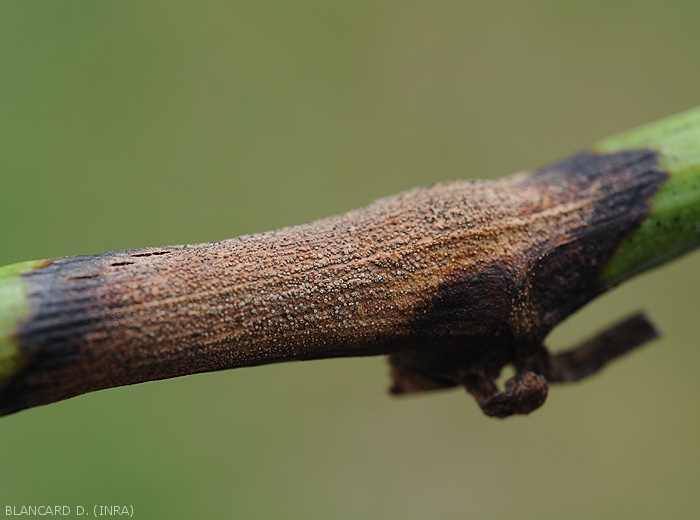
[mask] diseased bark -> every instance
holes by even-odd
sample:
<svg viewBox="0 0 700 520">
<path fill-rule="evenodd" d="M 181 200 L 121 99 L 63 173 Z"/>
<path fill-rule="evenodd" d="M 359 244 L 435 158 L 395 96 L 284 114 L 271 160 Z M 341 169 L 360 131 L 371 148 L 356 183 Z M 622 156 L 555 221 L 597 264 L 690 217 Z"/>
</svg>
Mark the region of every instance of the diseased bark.
<svg viewBox="0 0 700 520">
<path fill-rule="evenodd" d="M 0 413 L 8 413 L 100 389 L 187 374 L 291 360 L 390 353 L 395 394 L 463 384 L 488 414 L 501 417 L 530 411 L 541 405 L 547 395 L 547 380 L 571 380 L 600 368 L 607 359 L 604 351 L 618 355 L 655 335 L 646 320 L 637 317 L 616 335 L 608 332 L 608 347 L 586 345 L 578 354 L 550 358 L 542 341 L 559 322 L 606 289 L 599 281 L 600 271 L 620 243 L 635 230 L 650 212 L 649 200 L 667 176 L 658 166 L 656 153 L 648 149 L 606 154 L 583 153 L 541 170 L 494 181 L 458 181 L 415 190 L 381 200 L 356 211 L 304 225 L 210 244 L 119 251 L 91 256 L 56 259 L 23 275 L 33 315 L 16 332 L 23 352 L 32 361 L 0 394 Z M 493 382 L 506 364 L 514 364 L 517 374 L 502 393 Z"/>
</svg>

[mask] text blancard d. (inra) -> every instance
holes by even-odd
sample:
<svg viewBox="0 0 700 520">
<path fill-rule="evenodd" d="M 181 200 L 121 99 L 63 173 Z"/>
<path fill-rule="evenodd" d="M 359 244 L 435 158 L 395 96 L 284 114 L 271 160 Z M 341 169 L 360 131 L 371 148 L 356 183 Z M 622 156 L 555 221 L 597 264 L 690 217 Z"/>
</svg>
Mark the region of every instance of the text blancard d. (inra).
<svg viewBox="0 0 700 520">
<path fill-rule="evenodd" d="M 134 510 L 133 505 L 93 505 L 92 507 L 79 505 L 72 506 L 66 505 L 5 505 L 5 516 L 49 516 L 56 517 L 60 516 L 64 517 L 77 516 L 81 517 L 92 516 L 120 516 L 133 517 Z"/>
</svg>

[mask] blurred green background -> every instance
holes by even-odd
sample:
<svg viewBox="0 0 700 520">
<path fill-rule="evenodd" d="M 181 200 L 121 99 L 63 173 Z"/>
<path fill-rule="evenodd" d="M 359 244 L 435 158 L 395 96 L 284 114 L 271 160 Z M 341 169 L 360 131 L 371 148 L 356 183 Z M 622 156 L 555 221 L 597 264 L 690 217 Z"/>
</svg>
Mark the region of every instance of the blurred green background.
<svg viewBox="0 0 700 520">
<path fill-rule="evenodd" d="M 612 134 L 700 104 L 700 2 L 506 1 L 206 2 L 4 2 L 0 3 L 0 263 L 134 247 L 210 241 L 295 224 L 338 213 L 410 187 L 456 178 L 495 177 L 545 164 Z M 700 421 L 698 253 L 632 281 L 586 308 L 554 333 L 549 344 L 563 348 L 642 306 L 652 313 L 665 333 L 662 340 L 633 354 L 584 383 L 552 389 L 546 406 L 529 417 L 500 421 L 484 418 L 471 398 L 459 390 L 403 400 L 388 397 L 386 361 L 376 358 L 306 362 L 201 375 L 99 392 L 0 419 L 0 505 L 56 505 L 132 504 L 137 518 L 419 519 L 424 518 L 697 518 L 700 513 Z"/>
</svg>

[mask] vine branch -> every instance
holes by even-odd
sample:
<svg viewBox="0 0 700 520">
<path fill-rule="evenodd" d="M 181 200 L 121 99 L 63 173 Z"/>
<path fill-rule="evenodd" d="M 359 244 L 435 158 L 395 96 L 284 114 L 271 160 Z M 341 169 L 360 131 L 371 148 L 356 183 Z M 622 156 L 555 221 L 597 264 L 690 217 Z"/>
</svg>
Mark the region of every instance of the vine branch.
<svg viewBox="0 0 700 520">
<path fill-rule="evenodd" d="M 459 181 L 411 190 L 348 213 L 299 226 L 208 244 L 138 249 L 17 264 L 0 268 L 0 415 L 101 389 L 215 370 L 293 360 L 389 354 L 394 394 L 463 385 L 487 415 L 500 417 L 531 412 L 545 401 L 549 382 L 572 382 L 600 370 L 608 361 L 657 336 L 648 319 L 638 314 L 566 353 L 551 357 L 543 342 L 554 326 L 592 299 L 630 277 L 696 247 L 700 241 L 700 109 L 602 142 L 593 148 L 539 170 L 492 181 Z M 514 365 L 516 374 L 501 391 L 494 383 L 505 365 Z"/>
</svg>

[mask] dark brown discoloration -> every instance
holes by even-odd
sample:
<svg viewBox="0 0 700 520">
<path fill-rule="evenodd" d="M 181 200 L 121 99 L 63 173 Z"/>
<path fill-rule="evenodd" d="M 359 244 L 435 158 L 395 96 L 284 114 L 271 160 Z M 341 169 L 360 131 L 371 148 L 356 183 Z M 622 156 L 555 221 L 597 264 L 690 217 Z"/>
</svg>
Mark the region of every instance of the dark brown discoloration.
<svg viewBox="0 0 700 520">
<path fill-rule="evenodd" d="M 63 258 L 26 275 L 34 314 L 18 333 L 23 347 L 35 360 L 0 396 L 1 414 L 99 389 L 186 374 L 295 359 L 391 353 L 395 393 L 463 384 L 492 416 L 529 412 L 545 401 L 546 383 L 539 375 L 544 370 L 542 341 L 551 328 L 602 290 L 596 282 L 598 272 L 622 238 L 632 233 L 649 212 L 649 199 L 667 176 L 658 169 L 654 152 L 644 150 L 605 155 L 586 153 L 539 171 L 490 182 L 462 181 L 413 190 L 340 216 L 282 230 L 210 244 L 121 251 L 86 257 Z M 502 393 L 491 386 L 504 364 L 513 363 L 520 373 Z"/>
<path fill-rule="evenodd" d="M 561 240 L 554 244 L 550 244 L 535 253 L 536 259 L 527 277 L 529 287 L 526 292 L 536 313 L 542 316 L 545 334 L 570 314 L 605 290 L 597 281 L 599 272 L 622 240 L 638 227 L 650 211 L 649 201 L 661 183 L 667 178 L 666 174 L 659 172 L 654 153 L 642 151 L 629 151 L 621 153 L 599 156 L 583 153 L 544 169 L 536 176 L 543 185 L 559 189 L 565 186 L 570 193 L 590 194 L 597 198 L 590 211 L 583 212 L 585 223 L 569 240 Z M 566 183 L 554 183 L 562 171 L 571 172 Z"/>
<path fill-rule="evenodd" d="M 548 380 L 554 382 L 574 382 L 597 372 L 611 360 L 622 355 L 654 338 L 658 337 L 658 333 L 654 325 L 642 314 L 635 314 L 597 335 L 593 338 L 572 349 L 550 358 L 547 366 L 532 367 L 547 375 Z"/>
<path fill-rule="evenodd" d="M 610 361 L 659 336 L 656 329 L 644 315 L 635 314 L 578 346 L 553 357 L 541 343 L 530 343 L 523 349 L 523 344 L 515 340 L 486 343 L 490 348 L 474 349 L 468 354 L 455 349 L 441 349 L 394 353 L 390 356 L 393 385 L 390 391 L 395 394 L 411 393 L 462 386 L 475 398 L 486 415 L 502 418 L 515 414 L 529 413 L 543 404 L 548 393 L 547 382 L 563 383 L 576 381 L 599 371 Z M 507 381 L 503 392 L 498 389 L 496 381 L 503 367 L 514 363 L 519 373 Z"/>
<path fill-rule="evenodd" d="M 504 391 L 499 391 L 491 378 L 471 373 L 465 376 L 462 383 L 470 394 L 474 397 L 484 413 L 490 417 L 504 418 L 516 414 L 527 414 L 538 408 L 545 402 L 548 392 L 548 386 L 546 378 L 529 370 L 522 375 L 518 374 L 506 382 Z"/>
</svg>

